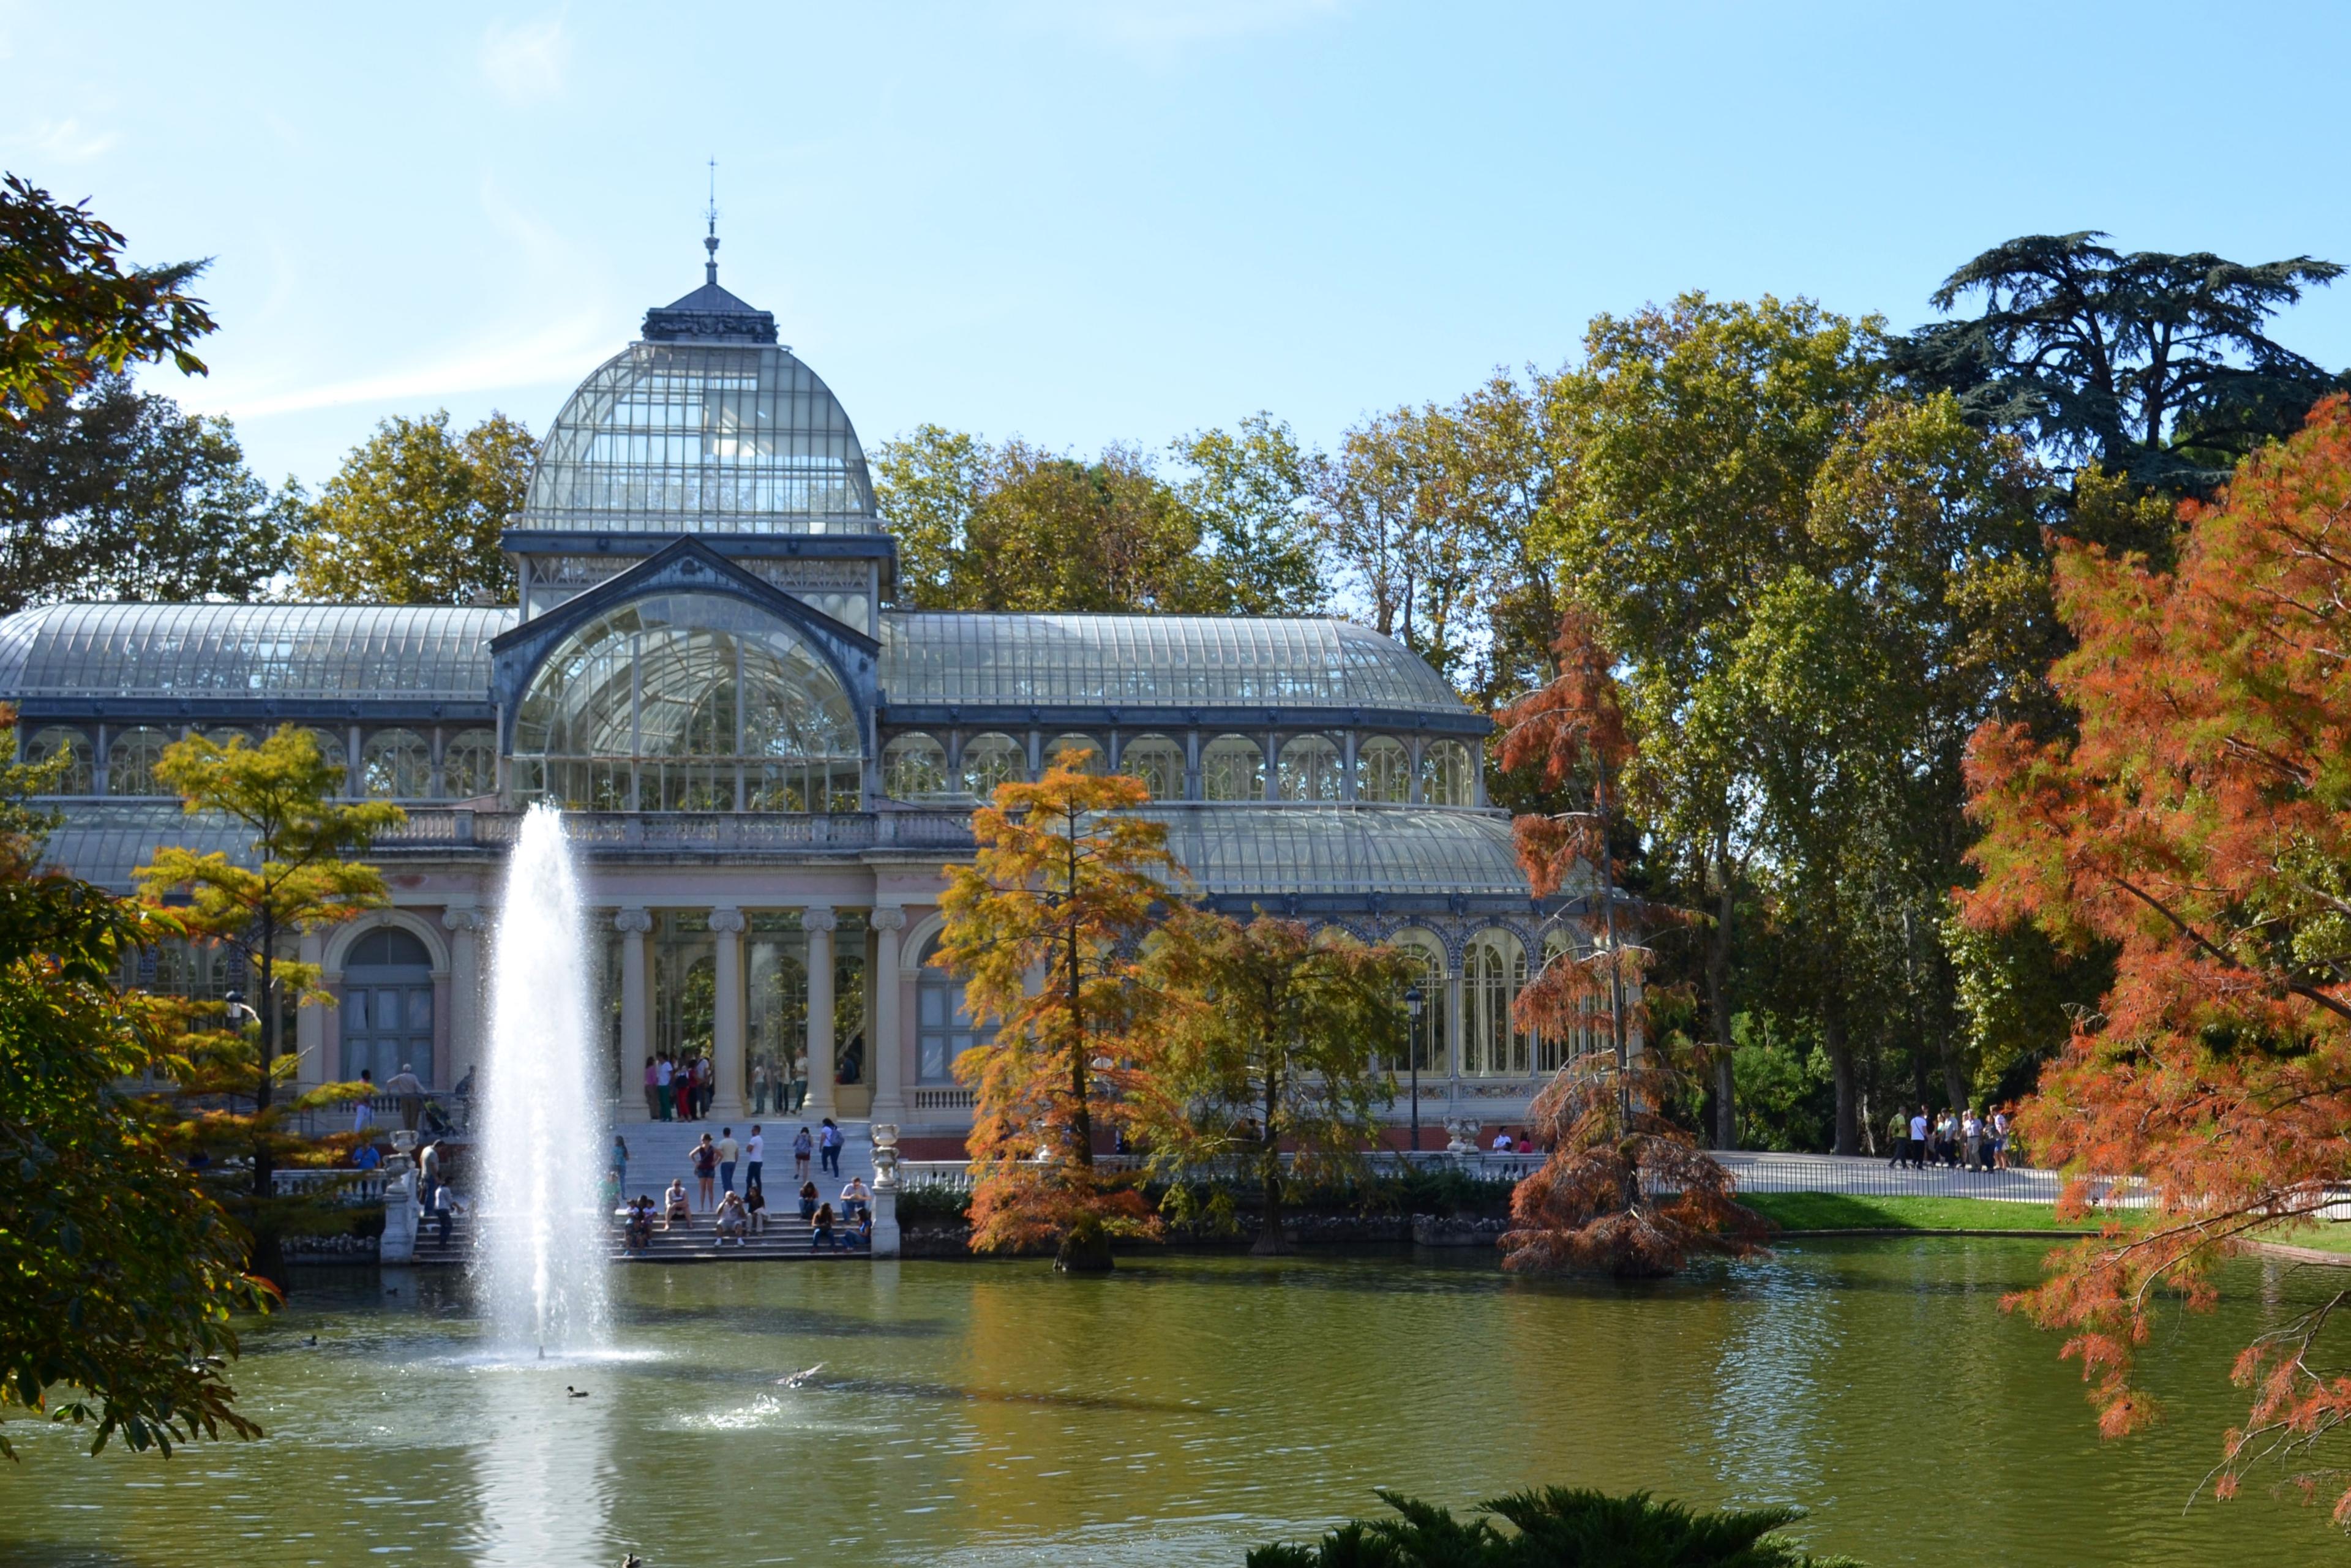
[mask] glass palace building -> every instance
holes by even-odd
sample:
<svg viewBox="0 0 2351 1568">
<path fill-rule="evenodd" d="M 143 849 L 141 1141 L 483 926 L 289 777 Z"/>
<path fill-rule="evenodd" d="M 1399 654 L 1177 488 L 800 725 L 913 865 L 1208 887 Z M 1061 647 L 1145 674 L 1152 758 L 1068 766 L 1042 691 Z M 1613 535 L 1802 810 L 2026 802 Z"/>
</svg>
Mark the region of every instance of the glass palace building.
<svg viewBox="0 0 2351 1568">
<path fill-rule="evenodd" d="M 517 605 L 57 604 L 0 620 L 0 697 L 17 704 L 25 754 L 72 753 L 52 855 L 75 874 L 121 890 L 163 841 L 251 855 L 232 828 L 186 817 L 154 779 L 162 747 L 187 733 L 260 736 L 287 722 L 308 727 L 357 795 L 397 800 L 408 818 L 372 849 L 392 888 L 392 907 L 299 942 L 340 1001 L 298 1015 L 303 1079 L 385 1078 L 403 1062 L 445 1090 L 477 1060 L 489 909 L 521 810 L 542 800 L 565 807 L 598 917 L 612 1084 L 625 1120 L 642 1117 L 642 1061 L 659 1050 L 712 1054 L 717 1119 L 780 1112 L 781 1082 L 810 1080 L 805 1113 L 897 1122 L 917 1156 L 958 1149 L 972 1100 L 952 1066 L 975 1036 L 952 978 L 932 966 L 943 863 L 969 855 L 971 802 L 1073 750 L 1142 779 L 1199 894 L 1239 915 L 1258 907 L 1410 946 L 1427 965 L 1416 1051 L 1422 1122 L 1516 1120 L 1557 1051 L 1511 1027 L 1509 1008 L 1551 927 L 1512 858 L 1508 820 L 1483 801 L 1478 748 L 1488 727 L 1425 663 L 1391 639 L 1342 620 L 909 612 L 889 608 L 894 562 L 855 428 L 823 381 L 778 341 L 773 317 L 705 286 L 644 318 L 643 336 L 587 377 L 556 418 L 505 545 L 520 578 Z M 225 989 L 232 979 L 196 954 L 148 957 L 150 982 Z"/>
</svg>

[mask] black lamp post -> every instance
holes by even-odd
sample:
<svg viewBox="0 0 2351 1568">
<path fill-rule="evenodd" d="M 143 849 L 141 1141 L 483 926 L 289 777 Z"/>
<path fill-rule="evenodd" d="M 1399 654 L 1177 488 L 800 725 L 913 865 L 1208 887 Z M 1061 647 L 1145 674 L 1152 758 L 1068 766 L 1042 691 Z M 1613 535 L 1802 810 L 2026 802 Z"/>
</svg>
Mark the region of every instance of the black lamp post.
<svg viewBox="0 0 2351 1568">
<path fill-rule="evenodd" d="M 1420 1147 L 1417 1091 L 1419 1030 L 1424 1002 L 1423 993 L 1416 984 L 1408 988 L 1405 995 L 1405 1000 L 1412 1024 L 1408 1051 L 1408 1058 L 1411 1089 L 1410 1127 L 1413 1151 L 1416 1153 Z"/>
</svg>

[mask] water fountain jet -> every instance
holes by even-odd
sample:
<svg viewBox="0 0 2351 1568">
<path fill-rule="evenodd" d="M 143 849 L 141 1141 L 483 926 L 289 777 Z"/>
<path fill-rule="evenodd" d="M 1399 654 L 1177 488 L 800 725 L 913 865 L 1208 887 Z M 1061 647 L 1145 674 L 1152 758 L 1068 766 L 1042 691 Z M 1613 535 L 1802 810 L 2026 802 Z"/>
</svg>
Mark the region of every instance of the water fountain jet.
<svg viewBox="0 0 2351 1568">
<path fill-rule="evenodd" d="M 489 1024 L 484 1064 L 487 1101 L 475 1147 L 481 1177 L 480 1231 L 474 1265 L 492 1343 L 509 1353 L 572 1354 L 601 1348 L 607 1329 L 610 1224 L 600 1197 L 608 1132 L 599 1071 L 593 987 L 588 959 L 583 904 L 559 810 L 541 803 L 528 811 L 507 871 L 495 927 Z"/>
</svg>

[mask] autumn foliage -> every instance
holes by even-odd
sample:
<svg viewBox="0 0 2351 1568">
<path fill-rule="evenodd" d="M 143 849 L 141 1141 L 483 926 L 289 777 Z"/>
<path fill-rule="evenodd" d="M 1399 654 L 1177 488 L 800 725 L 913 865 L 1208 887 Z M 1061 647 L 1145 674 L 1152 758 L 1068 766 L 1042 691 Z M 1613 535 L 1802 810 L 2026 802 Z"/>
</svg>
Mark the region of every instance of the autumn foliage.
<svg viewBox="0 0 2351 1568">
<path fill-rule="evenodd" d="M 2351 1171 L 2351 407 L 2339 396 L 2318 406 L 2301 433 L 2247 459 L 2215 505 L 2187 507 L 2177 569 L 2168 576 L 2087 547 L 2064 548 L 2056 564 L 2060 608 L 2079 645 L 2053 669 L 2055 685 L 2078 714 L 2078 733 L 2052 740 L 1990 726 L 1975 738 L 1970 773 L 1982 883 L 1965 898 L 1966 918 L 1985 929 L 2031 922 L 2068 948 L 2112 950 L 2116 979 L 2100 1015 L 2083 1018 L 2020 1120 L 2026 1143 L 2069 1171 L 2065 1212 L 2084 1213 L 2103 1177 L 2137 1177 L 2153 1207 L 2108 1214 L 2103 1235 L 2055 1256 L 2047 1281 L 2012 1303 L 2065 1336 L 2111 1435 L 2135 1430 L 2159 1414 L 2132 1374 L 2167 1294 L 2208 1310 L 2217 1298 L 2216 1261 L 2243 1237 L 2275 1232 L 2316 1211 Z M 2255 1459 L 2283 1458 L 2304 1469 L 2305 1483 L 2344 1486 L 2325 1448 L 2351 1415 L 2351 1377 L 2319 1359 L 2333 1326 L 2325 1308 L 2267 1334 L 2241 1354 L 2235 1375 L 2253 1395 L 2248 1425 L 2230 1434 L 2218 1482 L 2224 1496 Z M 2351 1521 L 2351 1489 L 2335 1510 Z"/>
<path fill-rule="evenodd" d="M 1584 1269 L 1635 1277 L 1675 1272 L 1697 1251 L 1744 1254 L 1755 1250 L 1764 1228 L 1761 1218 L 1734 1202 L 1729 1174 L 1660 1110 L 1678 1091 L 1677 1075 L 1655 1049 L 1646 1049 L 1646 949 L 1629 941 L 1632 913 L 1617 893 L 1608 844 L 1610 780 L 1620 776 L 1631 747 L 1608 654 L 1587 619 L 1571 612 L 1553 647 L 1558 674 L 1549 684 L 1503 712 L 1502 767 L 1536 769 L 1548 791 L 1590 791 L 1592 810 L 1517 817 L 1512 825 L 1517 855 L 1538 898 L 1570 894 L 1573 939 L 1543 964 L 1514 1005 L 1519 1026 L 1552 1039 L 1598 1042 L 1575 1055 L 1531 1107 L 1529 1121 L 1551 1155 L 1512 1195 L 1512 1228 L 1502 1237 L 1506 1268 L 1527 1272 Z"/>
<path fill-rule="evenodd" d="M 1136 951 L 1176 870 L 1162 825 L 1129 813 L 1149 799 L 1146 788 L 1132 777 L 1092 776 L 1057 763 L 1037 783 L 1006 782 L 971 819 L 978 848 L 973 865 L 947 867 L 939 964 L 962 978 L 974 1021 L 995 1027 L 992 1038 L 962 1055 L 956 1071 L 976 1092 L 975 1124 L 967 1142 L 975 1181 L 971 1244 L 976 1250 L 1020 1250 L 1055 1245 L 1064 1268 L 1108 1269 L 1111 1237 L 1155 1233 L 1159 1222 L 1130 1176 L 1098 1168 L 1095 1145 L 1144 1113 L 1156 1089 L 1155 1047 L 1138 1012 L 1149 996 Z"/>
</svg>

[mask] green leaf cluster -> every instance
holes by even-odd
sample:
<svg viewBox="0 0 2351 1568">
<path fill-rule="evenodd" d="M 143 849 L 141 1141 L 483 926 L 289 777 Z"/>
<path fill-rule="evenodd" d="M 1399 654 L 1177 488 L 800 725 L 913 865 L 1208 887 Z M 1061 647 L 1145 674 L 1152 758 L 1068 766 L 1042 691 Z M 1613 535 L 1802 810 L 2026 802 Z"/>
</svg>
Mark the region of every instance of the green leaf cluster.
<svg viewBox="0 0 2351 1568">
<path fill-rule="evenodd" d="M 507 523 L 522 507 L 538 444 L 525 425 L 497 412 L 463 433 L 453 430 L 447 410 L 419 418 L 391 417 L 349 455 L 307 513 L 308 531 L 297 545 L 296 588 L 305 597 L 330 601 L 403 604 L 512 603 L 518 592 L 515 573 L 499 543 Z"/>
</svg>

